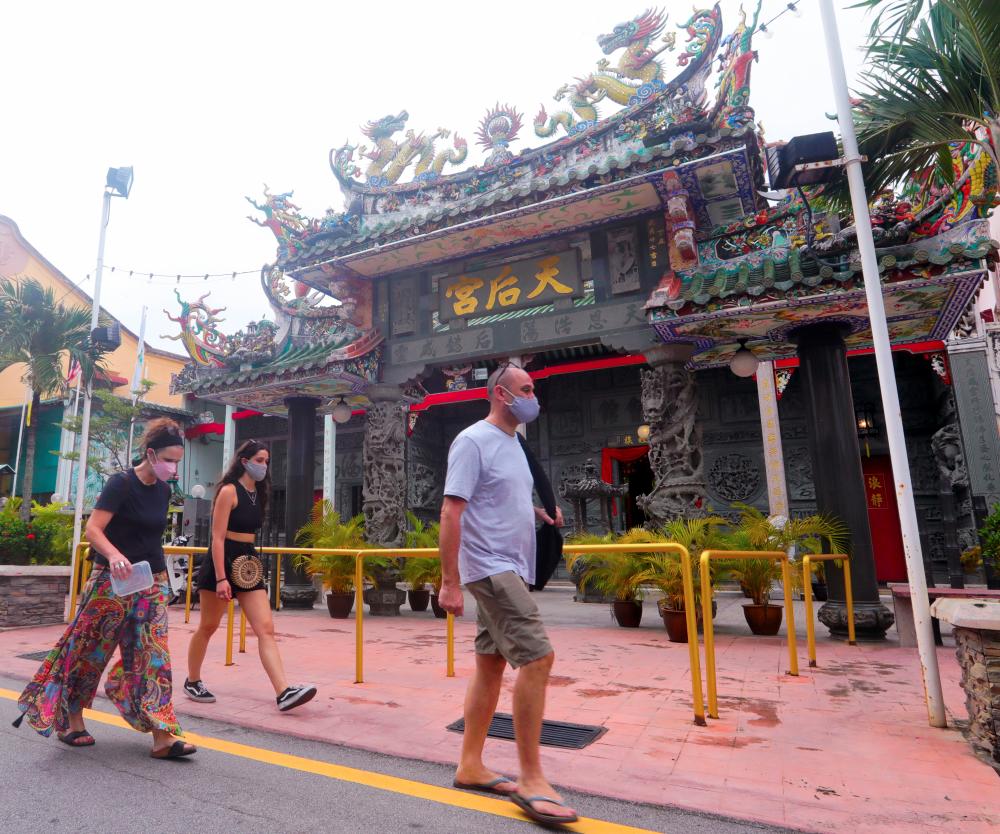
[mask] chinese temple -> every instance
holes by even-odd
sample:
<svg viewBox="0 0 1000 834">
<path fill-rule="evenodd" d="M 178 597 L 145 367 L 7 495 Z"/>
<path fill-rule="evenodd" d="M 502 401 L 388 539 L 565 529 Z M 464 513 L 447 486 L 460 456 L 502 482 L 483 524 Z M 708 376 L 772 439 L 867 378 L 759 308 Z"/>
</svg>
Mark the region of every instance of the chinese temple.
<svg viewBox="0 0 1000 834">
<path fill-rule="evenodd" d="M 602 480 L 620 487 L 597 521 L 621 528 L 750 503 L 780 514 L 823 511 L 843 518 L 851 530 L 859 633 L 878 638 L 893 620 L 878 598 L 877 582 L 905 578 L 861 271 L 854 231 L 823 210 L 820 190 L 767 192 L 765 144 L 749 103 L 756 17 L 742 16 L 727 35 L 718 7 L 698 10 L 680 24 L 647 10 L 596 38 L 595 61 L 542 106 L 530 125 L 514 105 L 490 107 L 474 135 L 485 159 L 464 169 L 470 147 L 460 133 L 415 129 L 406 110 L 365 124 L 360 142 L 331 149 L 329 161 L 345 210 L 305 217 L 288 191 L 249 200 L 278 241 L 276 260 L 261 271 L 262 288 L 275 316 L 224 335 L 206 298 L 182 305 L 177 320 L 192 361 L 174 381 L 173 390 L 225 404 L 240 417 L 237 434 L 272 441 L 276 479 L 284 475 L 284 531 L 290 543 L 320 488 L 342 514 L 364 513 L 369 540 L 387 545 L 401 542 L 407 509 L 429 519 L 438 513 L 448 446 L 458 431 L 486 414 L 485 379 L 498 362 L 512 360 L 533 374 L 543 416 L 527 427 L 527 438 L 557 486 L 579 476 L 586 460 L 599 460 Z M 951 344 L 967 320 L 997 252 L 985 218 L 994 201 L 996 176 L 984 154 L 964 145 L 955 149 L 956 184 L 882 196 L 873 204 L 880 268 L 928 569 L 947 572 L 955 549 L 975 543 L 972 498 Z M 835 633 L 845 628 L 842 577 L 830 575 L 830 599 L 820 616 Z M 282 590 L 287 602 L 312 604 L 312 587 L 292 572 Z M 563 510 L 571 526 L 578 505 L 564 498 Z"/>
</svg>

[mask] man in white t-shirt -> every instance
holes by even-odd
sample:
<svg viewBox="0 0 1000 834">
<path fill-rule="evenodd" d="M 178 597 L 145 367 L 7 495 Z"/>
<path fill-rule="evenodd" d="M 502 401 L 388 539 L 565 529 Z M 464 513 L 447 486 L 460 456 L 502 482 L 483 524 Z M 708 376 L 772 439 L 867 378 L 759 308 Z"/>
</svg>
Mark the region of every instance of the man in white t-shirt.
<svg viewBox="0 0 1000 834">
<path fill-rule="evenodd" d="M 536 419 L 539 409 L 531 377 L 521 368 L 506 363 L 494 372 L 486 384 L 491 408 L 487 417 L 461 432 L 450 447 L 441 518 L 440 547 L 442 567 L 441 607 L 458 616 L 465 610 L 461 582 L 477 601 L 476 669 L 466 696 L 463 746 L 454 786 L 508 796 L 532 819 L 545 824 L 574 822 L 577 814 L 564 804 L 542 773 L 539 750 L 546 686 L 555 656 L 528 586 L 535 578 L 535 520 L 562 525 L 561 510 L 554 519 L 532 501 L 533 479 L 516 434 L 517 425 Z M 521 772 L 516 782 L 486 769 L 482 756 L 487 733 L 498 702 L 504 670 L 508 663 L 519 670 L 513 698 L 514 727 Z"/>
</svg>

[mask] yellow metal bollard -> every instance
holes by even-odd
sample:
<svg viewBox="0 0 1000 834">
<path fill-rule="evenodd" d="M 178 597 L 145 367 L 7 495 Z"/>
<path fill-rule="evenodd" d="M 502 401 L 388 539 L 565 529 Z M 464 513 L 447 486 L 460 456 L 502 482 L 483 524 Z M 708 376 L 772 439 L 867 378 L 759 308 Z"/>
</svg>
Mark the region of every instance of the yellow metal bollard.
<svg viewBox="0 0 1000 834">
<path fill-rule="evenodd" d="M 230 666 L 234 665 L 233 660 L 234 615 L 234 611 L 235 605 L 234 600 L 230 599 L 227 608 L 227 633 L 225 666 Z"/>
<path fill-rule="evenodd" d="M 454 616 L 450 611 L 447 615 L 447 656 L 446 677 L 455 677 L 454 623 Z"/>
<path fill-rule="evenodd" d="M 77 606 L 77 598 L 82 590 L 82 578 L 84 563 L 89 552 L 89 548 L 84 541 L 77 544 L 77 556 L 71 577 L 70 598 L 68 619 L 71 623 L 74 620 Z"/>
<path fill-rule="evenodd" d="M 193 579 L 193 571 L 195 559 L 195 554 L 191 551 L 188 555 L 188 563 L 187 580 L 185 604 L 185 623 L 189 623 L 190 619 Z"/>
<path fill-rule="evenodd" d="M 849 645 L 856 645 L 855 624 L 853 602 L 853 595 L 850 564 L 849 559 L 845 558 L 843 561 L 843 570 L 848 623 L 848 639 Z"/>
<path fill-rule="evenodd" d="M 240 630 L 239 649 L 239 653 L 246 653 L 246 636 L 247 622 L 245 612 L 240 605 Z"/>
<path fill-rule="evenodd" d="M 276 587 L 275 602 L 275 610 L 281 610 L 281 599 L 280 595 L 281 589 L 281 560 L 282 554 L 278 553 L 276 556 L 276 570 L 275 583 Z"/>
<path fill-rule="evenodd" d="M 817 667 L 815 641 L 815 631 L 812 593 L 811 559 L 807 554 L 803 559 L 803 588 L 807 638 L 808 666 Z"/>
<path fill-rule="evenodd" d="M 705 726 L 706 722 L 700 671 L 700 659 L 697 641 L 697 626 L 695 610 L 696 602 L 694 590 L 691 560 L 689 551 L 681 545 L 675 545 L 674 551 L 680 550 L 682 566 L 686 617 L 688 632 L 688 639 L 689 659 L 692 683 L 694 718 L 695 725 Z"/>
<path fill-rule="evenodd" d="M 792 571 L 788 559 L 784 557 L 781 561 L 782 579 L 785 607 L 787 635 L 790 667 L 787 673 L 794 677 L 799 675 L 797 651 L 797 640 L 795 630 L 795 622 L 793 606 Z"/>
<path fill-rule="evenodd" d="M 355 683 L 360 684 L 364 682 L 363 677 L 363 557 L 363 553 L 359 552 L 355 554 L 355 578 L 356 610 L 355 614 L 356 624 L 356 670 Z"/>
<path fill-rule="evenodd" d="M 708 717 L 718 719 L 718 712 L 716 669 L 714 642 L 714 628 L 712 624 L 711 610 L 712 592 L 710 578 L 710 552 L 704 552 L 700 558 L 701 599 L 706 663 L 706 678 L 708 693 Z M 697 628 L 695 623 L 695 630 L 688 633 L 688 642 L 697 644 Z"/>
</svg>

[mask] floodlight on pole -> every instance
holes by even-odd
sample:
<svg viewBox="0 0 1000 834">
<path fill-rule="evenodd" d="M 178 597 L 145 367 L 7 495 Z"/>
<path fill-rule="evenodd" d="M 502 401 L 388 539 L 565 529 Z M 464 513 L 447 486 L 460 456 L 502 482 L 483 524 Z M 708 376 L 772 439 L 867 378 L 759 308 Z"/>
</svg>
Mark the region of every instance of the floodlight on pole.
<svg viewBox="0 0 1000 834">
<path fill-rule="evenodd" d="M 854 217 L 882 401 L 885 425 L 897 498 L 918 649 L 930 726 L 946 727 L 945 709 L 931 621 L 929 601 L 920 545 L 918 526 L 887 323 L 882 295 L 881 282 L 862 172 L 837 24 L 832 0 L 819 0 L 826 45 Z"/>
<path fill-rule="evenodd" d="M 111 199 L 114 195 L 128 199 L 133 181 L 133 167 L 108 168 L 102 200 L 102 212 L 92 305 L 91 322 L 92 345 L 95 332 L 99 329 L 100 306 L 100 295 L 107 225 L 109 221 Z M 81 539 L 83 510 L 86 487 L 93 386 L 93 376 L 86 381 L 84 398 L 79 450 L 79 463 L 77 473 L 77 486 L 74 509 L 72 564 L 73 576 L 78 569 L 78 545 Z"/>
</svg>

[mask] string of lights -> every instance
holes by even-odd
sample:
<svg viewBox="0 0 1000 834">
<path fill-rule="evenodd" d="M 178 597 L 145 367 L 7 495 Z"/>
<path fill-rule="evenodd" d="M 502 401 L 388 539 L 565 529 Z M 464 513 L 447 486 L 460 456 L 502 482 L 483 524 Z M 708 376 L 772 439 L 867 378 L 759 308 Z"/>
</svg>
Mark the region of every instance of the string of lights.
<svg viewBox="0 0 1000 834">
<path fill-rule="evenodd" d="M 129 278 L 143 280 L 148 284 L 167 285 L 186 285 L 206 282 L 210 279 L 229 279 L 234 282 L 238 277 L 250 275 L 259 276 L 260 268 L 217 273 L 166 273 L 115 266 L 110 266 L 107 270 L 113 274 L 127 274 Z"/>
<path fill-rule="evenodd" d="M 794 0 L 791 2 L 787 2 L 782 10 L 769 20 L 761 23 L 757 26 L 757 31 L 766 37 L 771 37 L 771 25 L 785 15 L 790 13 L 797 17 L 801 16 L 801 12 L 798 8 L 802 0 Z"/>
</svg>

